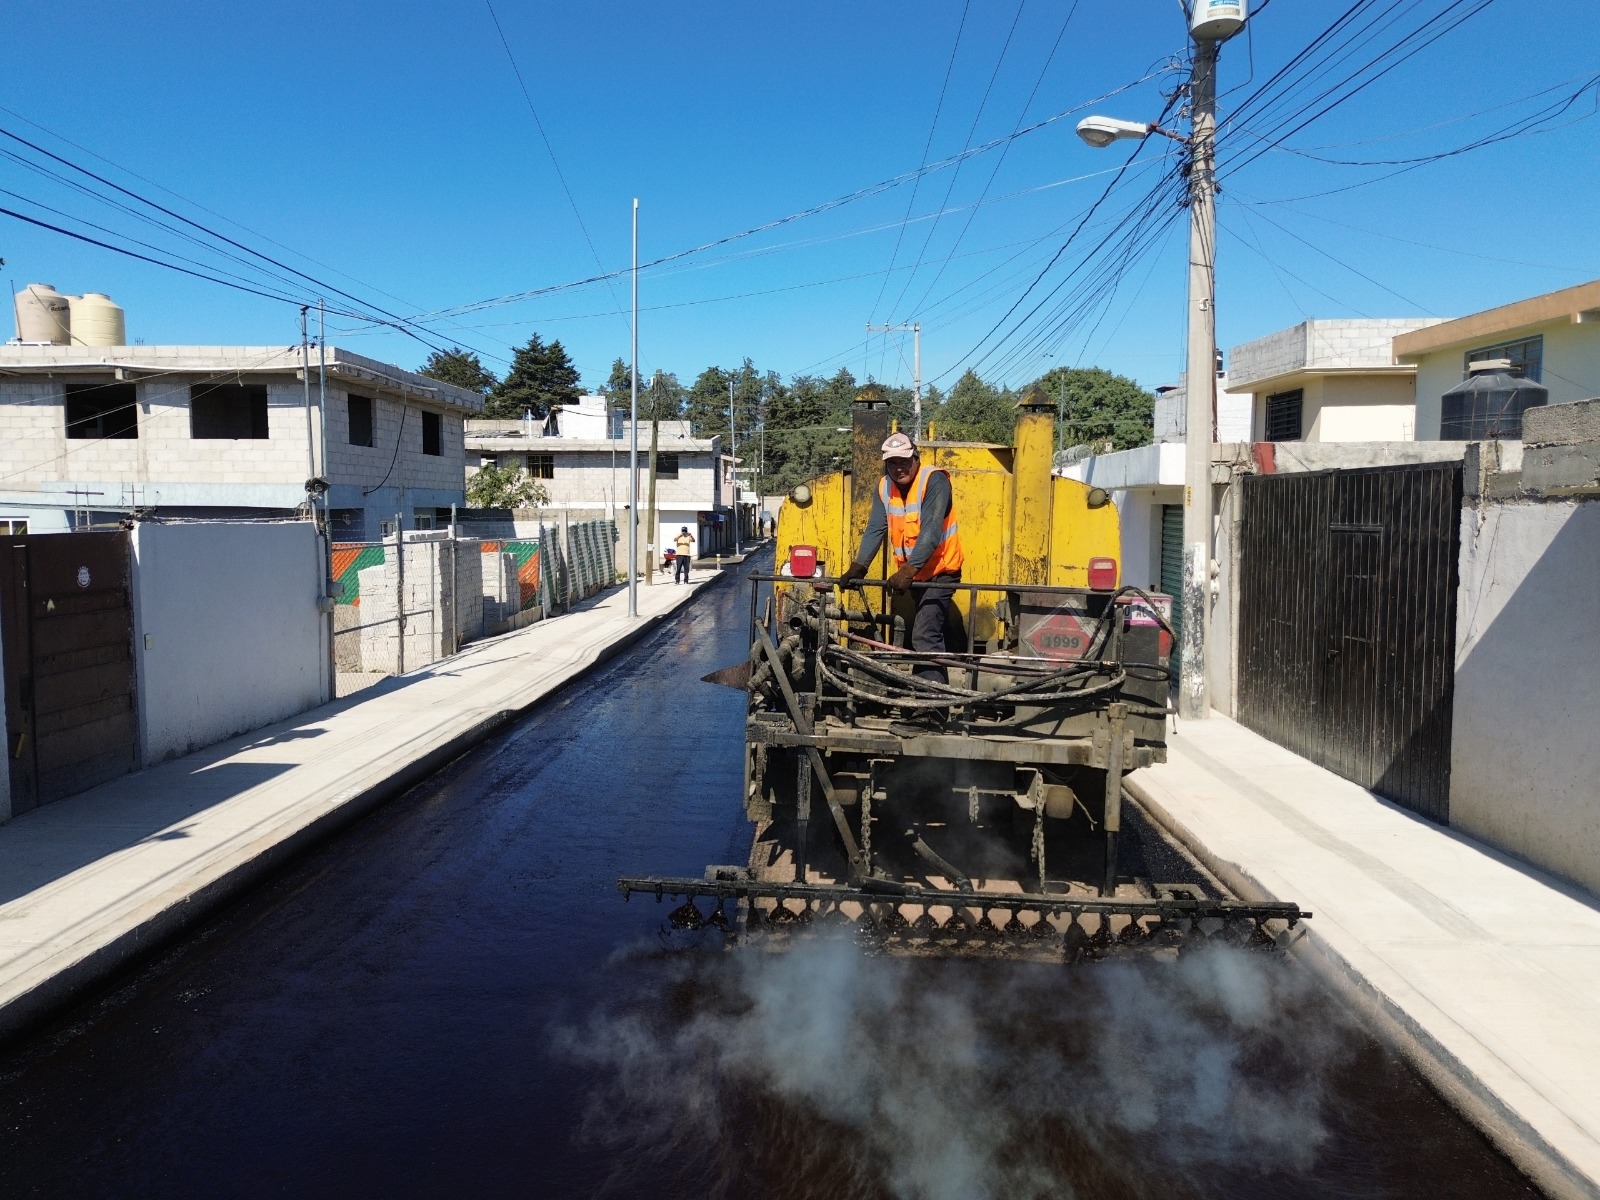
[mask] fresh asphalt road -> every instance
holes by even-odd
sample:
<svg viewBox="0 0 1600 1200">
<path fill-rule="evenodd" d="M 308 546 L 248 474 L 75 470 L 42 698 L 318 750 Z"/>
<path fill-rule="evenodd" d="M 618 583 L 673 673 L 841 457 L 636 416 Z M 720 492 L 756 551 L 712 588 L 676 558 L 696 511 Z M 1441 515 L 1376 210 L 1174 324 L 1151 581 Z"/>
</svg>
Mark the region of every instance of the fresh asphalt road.
<svg viewBox="0 0 1600 1200">
<path fill-rule="evenodd" d="M 990 1196 L 1219 1197 L 1533 1196 L 1534 1192 L 1415 1078 L 1317 996 L 1294 966 L 1260 959 L 1061 967 L 995 963 L 906 963 L 836 946 L 781 955 L 688 944 L 662 932 L 662 908 L 619 900 L 619 873 L 697 874 L 707 862 L 743 862 L 750 837 L 740 811 L 743 697 L 698 679 L 747 653 L 747 591 L 733 580 L 711 590 L 640 644 L 384 809 L 303 857 L 169 951 L 0 1056 L 0 1194 L 9 1197 L 413 1196 L 892 1197 L 969 1200 Z"/>
</svg>

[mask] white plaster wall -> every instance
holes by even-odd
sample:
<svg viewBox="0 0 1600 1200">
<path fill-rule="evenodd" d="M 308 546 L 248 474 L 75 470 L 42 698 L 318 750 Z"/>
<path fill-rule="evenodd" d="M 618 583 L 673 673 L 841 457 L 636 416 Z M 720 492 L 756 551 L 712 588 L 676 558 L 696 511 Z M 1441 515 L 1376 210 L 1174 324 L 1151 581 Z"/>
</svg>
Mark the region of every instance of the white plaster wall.
<svg viewBox="0 0 1600 1200">
<path fill-rule="evenodd" d="M 1484 339 L 1483 345 L 1541 334 L 1544 338 L 1542 385 L 1548 388 L 1550 405 L 1600 396 L 1600 323 L 1575 324 L 1565 319 L 1559 322 Z M 1442 395 L 1464 380 L 1464 354 L 1474 347 L 1458 345 L 1423 356 L 1417 362 L 1417 438 L 1436 440 L 1439 436 Z"/>
<path fill-rule="evenodd" d="M 1415 380 L 1409 376 L 1329 376 L 1320 380 L 1317 415 L 1311 430 L 1311 440 L 1327 442 L 1412 441 L 1415 419 Z"/>
<path fill-rule="evenodd" d="M 324 568 L 320 538 L 311 522 L 271 523 L 138 524 L 133 531 L 133 589 L 142 762 L 148 766 L 312 708 L 327 700 L 328 662 L 325 618 L 316 610 Z"/>
<path fill-rule="evenodd" d="M 1600 593 L 1600 501 L 1493 504 L 1463 512 L 1451 766 L 1450 825 L 1600 894 L 1600 739 L 1597 735 L 1594 680 L 1600 677 L 1600 626 L 1593 618 L 1593 598 Z"/>
</svg>

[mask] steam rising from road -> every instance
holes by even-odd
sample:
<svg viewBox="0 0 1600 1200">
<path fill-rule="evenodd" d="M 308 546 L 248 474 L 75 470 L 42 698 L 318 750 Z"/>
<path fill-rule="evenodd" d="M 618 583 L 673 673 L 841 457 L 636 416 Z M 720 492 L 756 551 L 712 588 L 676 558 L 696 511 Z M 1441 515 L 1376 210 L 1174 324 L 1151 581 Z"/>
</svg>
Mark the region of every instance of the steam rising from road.
<svg viewBox="0 0 1600 1200">
<path fill-rule="evenodd" d="M 667 959 L 664 988 L 648 1009 L 604 1013 L 555 1033 L 558 1051 L 599 1068 L 585 1133 L 615 1147 L 628 1172 L 679 1172 L 692 1162 L 707 1193 L 747 1194 L 752 1174 L 763 1178 L 763 1195 L 893 1196 L 903 1200 L 972 1200 L 1137 1194 L 1183 1178 L 1208 1176 L 1220 1169 L 1272 1174 L 1308 1171 L 1323 1140 L 1324 1078 L 1351 1040 L 1294 965 L 1260 954 L 1206 947 L 1171 961 L 1127 960 L 1075 967 L 866 956 L 848 936 L 802 938 L 788 953 L 746 952 Z"/>
</svg>

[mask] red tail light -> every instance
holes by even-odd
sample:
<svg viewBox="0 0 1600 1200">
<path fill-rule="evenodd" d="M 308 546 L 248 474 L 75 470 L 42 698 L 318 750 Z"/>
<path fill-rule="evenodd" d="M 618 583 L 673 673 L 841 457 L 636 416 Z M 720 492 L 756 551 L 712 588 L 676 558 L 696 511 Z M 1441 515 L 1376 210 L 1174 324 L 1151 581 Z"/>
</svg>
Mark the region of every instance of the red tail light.
<svg viewBox="0 0 1600 1200">
<path fill-rule="evenodd" d="M 815 573 L 817 562 L 817 550 L 815 546 L 803 545 L 795 545 L 791 547 L 789 558 L 790 573 L 793 578 L 811 578 Z"/>
<path fill-rule="evenodd" d="M 1098 557 L 1089 559 L 1088 570 L 1088 585 L 1091 590 L 1100 591 L 1112 591 L 1117 587 L 1118 565 L 1114 558 L 1104 557 Z"/>
</svg>

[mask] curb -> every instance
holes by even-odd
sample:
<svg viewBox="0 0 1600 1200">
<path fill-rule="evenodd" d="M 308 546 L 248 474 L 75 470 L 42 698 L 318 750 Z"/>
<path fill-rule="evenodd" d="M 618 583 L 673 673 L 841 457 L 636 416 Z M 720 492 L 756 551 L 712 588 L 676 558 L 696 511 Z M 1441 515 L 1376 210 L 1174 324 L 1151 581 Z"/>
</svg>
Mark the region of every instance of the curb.
<svg viewBox="0 0 1600 1200">
<path fill-rule="evenodd" d="M 0 1007 L 0 1048 L 5 1046 L 114 976 L 164 948 L 240 894 L 261 883 L 304 852 L 411 789 L 513 721 L 531 713 L 690 607 L 697 596 L 729 578 L 726 570 L 697 587 L 674 609 L 648 617 L 576 664 L 572 674 L 529 702 L 498 710 L 448 738 L 376 782 L 338 801 L 335 806 L 283 837 L 266 836 L 220 875 L 190 891 L 181 883 L 149 902 L 132 927 Z"/>
<path fill-rule="evenodd" d="M 1369 1030 L 1423 1076 L 1427 1083 L 1538 1188 L 1553 1200 L 1600 1200 L 1600 1185 L 1577 1169 L 1516 1111 L 1485 1087 L 1475 1074 L 1418 1022 L 1375 987 L 1316 932 L 1313 918 L 1296 944 L 1294 954 L 1338 1000 L 1357 1013 Z M 1242 899 L 1255 903 L 1280 900 L 1240 865 L 1219 858 L 1181 822 L 1174 818 L 1134 776 L 1124 779 L 1124 789 L 1156 826 L 1182 845 L 1224 885 Z"/>
</svg>

